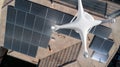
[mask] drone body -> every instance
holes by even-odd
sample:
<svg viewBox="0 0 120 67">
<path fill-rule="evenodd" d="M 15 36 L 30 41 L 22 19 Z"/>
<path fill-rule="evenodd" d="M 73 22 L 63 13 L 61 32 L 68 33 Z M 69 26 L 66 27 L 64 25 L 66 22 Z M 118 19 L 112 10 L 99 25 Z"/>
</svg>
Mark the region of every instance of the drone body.
<svg viewBox="0 0 120 67">
<path fill-rule="evenodd" d="M 65 29 L 70 29 L 75 30 L 78 34 L 79 32 L 80 38 L 81 36 L 82 45 L 84 45 L 84 51 L 85 49 L 84 56 L 87 57 L 88 57 L 87 43 L 87 35 L 92 28 L 97 25 L 101 24 L 103 22 L 100 20 L 95 20 L 92 15 L 91 15 L 83 10 L 83 8 L 81 0 L 78 0 L 78 10 L 77 17 L 74 21 L 70 21 L 72 22 L 67 24 L 62 25 L 58 25 L 52 26 L 53 31 L 54 30 Z"/>
</svg>

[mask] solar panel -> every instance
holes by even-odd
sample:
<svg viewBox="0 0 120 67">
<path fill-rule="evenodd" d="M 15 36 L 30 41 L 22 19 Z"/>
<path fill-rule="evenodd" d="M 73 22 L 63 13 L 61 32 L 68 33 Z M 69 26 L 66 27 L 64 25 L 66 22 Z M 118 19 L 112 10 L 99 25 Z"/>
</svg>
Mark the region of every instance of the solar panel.
<svg viewBox="0 0 120 67">
<path fill-rule="evenodd" d="M 23 38 L 21 37 L 23 32 L 23 28 L 18 26 L 13 27 L 15 28 L 14 31 L 14 38 L 20 40 Z"/>
<path fill-rule="evenodd" d="M 46 47 L 48 46 L 48 43 L 50 39 L 50 36 L 44 35 L 42 35 L 41 41 L 39 46 Z"/>
<path fill-rule="evenodd" d="M 56 32 L 61 33 L 66 35 L 70 35 L 71 30 L 69 29 L 61 29 Z"/>
<path fill-rule="evenodd" d="M 11 37 L 13 36 L 14 25 L 10 23 L 7 22 L 6 27 L 6 31 L 5 35 Z"/>
<path fill-rule="evenodd" d="M 6 31 L 5 36 L 4 47 L 10 49 L 26 54 L 31 56 L 35 57 L 38 47 L 37 46 L 39 45 L 39 41 L 36 45 L 36 42 L 31 38 L 35 36 L 36 38 L 40 40 L 38 36 L 34 35 L 33 27 L 35 18 L 35 15 L 29 14 L 31 13 L 24 12 L 20 10 L 18 10 L 11 6 L 8 6 L 7 20 L 5 21 L 7 21 L 6 24 Z M 29 48 L 33 50 L 34 52 L 30 54 L 27 53 L 30 53 L 29 50 Z M 35 46 L 33 47 L 34 49 L 31 48 L 31 45 L 34 45 L 35 42 Z M 13 15 L 9 14 L 12 13 L 13 13 Z M 38 34 L 40 34 L 39 32 Z"/>
<path fill-rule="evenodd" d="M 72 30 L 70 34 L 70 36 L 78 39 L 81 39 L 79 34 L 77 33 L 73 30 Z"/>
<path fill-rule="evenodd" d="M 7 11 L 7 20 L 11 23 L 15 23 L 16 11 L 16 9 L 15 11 L 13 7 L 9 7 Z"/>
<path fill-rule="evenodd" d="M 95 27 L 90 31 L 97 36 L 101 37 L 102 38 L 108 38 L 110 34 L 112 31 L 112 29 L 102 25 L 99 25 Z"/>
<path fill-rule="evenodd" d="M 63 13 L 63 17 L 61 23 L 59 23 L 59 25 L 64 24 L 66 24 L 70 22 L 74 16 L 67 14 Z M 70 29 L 61 29 L 56 31 L 59 33 L 61 33 L 66 35 L 70 35 L 71 31 Z M 73 33 L 73 35 L 74 35 L 74 34 Z"/>
<path fill-rule="evenodd" d="M 44 23 L 43 32 L 42 33 L 49 36 L 49 34 L 50 36 L 52 32 L 51 25 L 52 27 L 55 23 L 53 22 L 55 21 L 49 20 L 46 19 Z"/>
<path fill-rule="evenodd" d="M 25 11 L 29 12 L 31 4 L 32 3 L 27 0 L 15 0 L 15 8 Z"/>
<path fill-rule="evenodd" d="M 98 51 L 99 51 L 100 46 L 103 44 L 104 41 L 105 40 L 99 37 L 95 36 L 92 41 L 90 45 L 90 48 L 95 50 Z"/>
<path fill-rule="evenodd" d="M 68 23 L 72 20 L 74 16 L 73 15 L 65 14 L 64 12 L 63 21 L 62 19 L 62 24 L 64 24 Z"/>
<path fill-rule="evenodd" d="M 20 48 L 20 52 L 25 53 L 23 54 L 27 54 L 29 45 L 29 43 L 23 42 L 22 41 Z"/>
<path fill-rule="evenodd" d="M 105 40 L 104 44 L 102 45 L 104 46 L 102 46 L 100 51 L 105 54 L 107 54 L 110 50 L 114 43 L 112 40 Z"/>
<path fill-rule="evenodd" d="M 21 11 L 17 11 L 16 24 L 22 26 L 24 26 L 24 22 L 26 13 Z"/>
<path fill-rule="evenodd" d="M 92 56 L 92 60 L 93 59 L 100 62 L 105 63 L 106 63 L 107 59 L 108 59 L 109 55 L 105 55 L 98 52 L 94 52 Z"/>
<path fill-rule="evenodd" d="M 23 37 L 22 41 L 27 42 L 29 43 L 31 40 L 32 35 L 32 31 L 27 29 L 24 29 L 23 33 Z"/>
<path fill-rule="evenodd" d="M 62 21 L 63 16 L 64 14 L 62 12 L 48 8 L 48 13 L 46 19 L 52 20 L 57 24 L 61 23 Z"/>
<path fill-rule="evenodd" d="M 16 50 L 14 51 L 19 51 L 19 49 L 21 41 L 16 39 L 13 39 L 12 49 Z"/>
<path fill-rule="evenodd" d="M 38 47 L 33 45 L 31 45 L 29 46 L 28 55 L 32 56 L 36 56 L 37 51 Z"/>
<path fill-rule="evenodd" d="M 40 5 L 41 4 L 32 3 L 32 5 L 30 13 L 35 14 L 33 15 L 37 15 L 41 17 L 45 18 L 47 10 L 47 7 Z"/>
<path fill-rule="evenodd" d="M 5 36 L 4 43 L 4 47 L 7 48 L 11 49 L 12 38 L 10 37 Z"/>
<path fill-rule="evenodd" d="M 120 9 L 116 11 L 115 11 L 110 14 L 108 14 L 108 17 L 115 18 L 119 16 L 120 16 Z"/>
<path fill-rule="evenodd" d="M 92 11 L 99 13 L 103 15 L 106 15 L 106 9 L 107 3 L 96 0 L 82 0 L 83 6 L 85 8 Z M 66 6 L 73 7 L 71 8 L 76 8 L 77 10 L 78 4 L 78 0 L 61 0 L 59 1 L 55 0 L 55 2 L 62 4 Z"/>
<path fill-rule="evenodd" d="M 109 52 L 111 48 L 114 43 L 112 40 L 109 40 L 103 39 L 99 37 L 95 36 L 93 40 L 90 45 L 90 48 L 97 52 L 107 55 Z"/>
<path fill-rule="evenodd" d="M 34 29 L 33 27 L 34 31 L 39 32 L 41 32 L 43 28 L 44 22 L 45 19 L 40 17 L 36 17 L 36 22 L 35 20 Z"/>
<path fill-rule="evenodd" d="M 29 13 L 27 13 L 25 21 L 25 27 L 30 28 L 28 29 L 33 29 L 33 27 L 35 19 L 35 15 L 33 15 Z"/>
<path fill-rule="evenodd" d="M 31 43 L 37 46 L 39 46 L 40 41 L 42 34 L 40 34 L 37 32 L 33 32 L 32 37 Z"/>
</svg>

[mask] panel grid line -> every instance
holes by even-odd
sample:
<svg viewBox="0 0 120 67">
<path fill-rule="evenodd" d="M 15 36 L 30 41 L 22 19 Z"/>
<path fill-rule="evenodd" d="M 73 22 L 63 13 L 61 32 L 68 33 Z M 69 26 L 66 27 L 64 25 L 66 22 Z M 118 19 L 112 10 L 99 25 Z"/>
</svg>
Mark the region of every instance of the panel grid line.
<svg viewBox="0 0 120 67">
<path fill-rule="evenodd" d="M 17 47 L 16 46 L 18 47 L 18 52 L 20 52 L 29 55 L 27 54 L 31 55 L 30 52 L 30 51 L 34 53 L 34 55 L 36 50 L 38 50 L 36 48 L 40 46 L 40 47 L 42 46 L 46 46 L 48 45 L 47 41 L 48 42 L 51 36 L 50 37 L 51 32 L 52 32 L 50 28 L 51 26 L 54 22 L 55 21 L 57 20 L 47 18 L 50 17 L 48 13 L 50 13 L 54 12 L 54 10 L 57 14 L 54 15 L 53 13 L 53 15 L 49 14 L 52 16 L 57 17 L 58 20 L 56 21 L 60 21 L 59 22 L 55 22 L 56 23 L 60 23 L 61 25 L 64 21 L 64 20 L 66 21 L 66 17 L 65 19 L 66 15 L 68 20 L 67 21 L 70 20 L 71 16 L 70 16 L 67 14 L 62 12 L 58 12 L 58 11 L 47 7 L 45 8 L 44 9 L 44 17 L 40 15 L 35 15 L 35 14 L 31 12 L 34 4 L 32 3 L 30 3 L 29 6 L 29 11 L 27 10 L 28 11 L 21 10 L 19 10 L 23 8 L 16 9 L 18 8 L 11 8 L 13 9 L 17 12 L 14 12 L 17 14 L 13 17 L 15 17 L 14 20 L 15 18 L 15 23 L 13 23 L 7 22 L 9 23 L 13 25 L 14 25 L 13 36 L 12 41 L 11 41 L 13 45 L 9 45 L 12 47 L 8 47 L 12 49 Z M 36 32 L 37 27 L 35 27 L 38 22 L 43 22 L 41 23 L 43 24 L 39 23 L 40 24 L 36 26 L 38 26 L 38 30 Z M 68 55 L 64 55 L 64 53 L 61 54 L 63 55 L 59 54 L 60 55 L 62 55 L 60 56 L 59 56 L 60 58 L 58 60 L 62 58 L 62 57 L 61 56 L 65 56 L 65 57 Z M 57 62 L 55 63 L 60 63 L 65 61 L 66 60 L 62 59 L 61 62 Z M 63 51 L 61 51 L 67 53 L 68 51 L 67 49 Z M 20 36 L 19 39 L 14 35 L 16 35 Z M 23 17 L 22 21 L 19 20 L 22 20 L 18 18 Z M 70 30 L 69 35 L 71 34 L 72 30 Z M 39 25 L 43 25 L 40 27 L 39 26 Z M 41 36 L 39 37 L 37 38 L 37 36 Z M 19 7 L 21 6 L 19 5 L 18 5 Z M 60 15 L 60 16 L 58 15 L 59 13 Z M 39 32 L 39 27 L 40 29 L 40 30 Z M 31 33 L 30 34 L 30 35 L 27 34 Z M 32 19 L 29 18 L 34 18 Z M 19 23 L 16 22 L 18 21 Z M 19 44 L 16 43 L 18 42 Z M 37 45 L 34 44 L 39 44 Z M 35 51 L 34 51 L 31 50 L 35 50 Z M 19 32 L 20 30 L 20 34 Z M 46 33 L 47 31 L 47 35 Z M 35 35 L 36 37 L 34 37 Z M 15 45 L 14 43 L 15 41 Z M 33 45 L 33 49 L 32 47 Z M 33 22 L 30 22 L 31 21 Z M 17 32 L 19 33 L 16 33 Z M 32 37 L 29 37 L 30 36 Z M 43 40 L 45 41 L 42 41 Z"/>
<path fill-rule="evenodd" d="M 42 36 L 45 24 L 45 22 L 48 12 L 48 8 L 47 8 L 45 16 L 44 23 L 42 29 L 42 30 L 41 34 L 42 32 L 41 37 L 39 41 L 39 46 L 41 42 L 41 40 L 43 36 Z"/>
<path fill-rule="evenodd" d="M 16 9 L 17 10 L 27 13 L 32 14 L 30 15 L 35 15 L 30 12 L 25 12 L 24 10 Z M 56 22 L 57 21 L 55 21 L 51 19 L 49 19 L 45 17 L 46 20 L 48 20 Z M 44 18 L 38 15 L 35 16 L 42 18 L 43 20 Z M 47 7 L 47 9 L 48 9 L 48 8 Z M 47 10 L 46 9 L 46 11 L 47 11 Z"/>
<path fill-rule="evenodd" d="M 62 24 L 63 20 L 65 16 L 65 15 L 64 13 L 61 21 L 60 24 Z"/>
<path fill-rule="evenodd" d="M 12 51 L 13 49 L 13 43 L 15 30 L 15 27 L 17 15 L 17 10 L 14 12 L 16 12 L 15 15 L 16 13 L 15 18 L 14 22 L 15 22 L 13 29 L 12 41 L 11 46 Z"/>
<path fill-rule="evenodd" d="M 101 47 L 104 46 L 104 44 L 105 40 L 104 40 L 99 49 L 103 48 Z"/>
<path fill-rule="evenodd" d="M 30 49 L 30 45 L 33 45 L 31 43 L 33 34 L 34 26 L 35 26 L 36 16 L 35 16 L 33 24 L 32 32 L 30 42 L 28 48 L 27 54 L 28 54 Z"/>
<path fill-rule="evenodd" d="M 27 16 L 27 13 L 25 11 L 25 15 L 24 24 L 23 28 L 25 25 L 26 20 Z M 24 29 L 23 29 L 21 37 L 21 42 L 22 42 L 23 41 L 23 37 Z M 21 51 L 22 43 L 21 43 L 20 44 L 20 50 L 18 51 Z"/>
<path fill-rule="evenodd" d="M 93 32 L 91 33 L 94 33 L 96 29 L 97 26 L 95 26 Z"/>
<path fill-rule="evenodd" d="M 71 28 L 69 35 L 69 37 L 72 33 L 72 30 Z"/>
<path fill-rule="evenodd" d="M 31 12 L 32 4 L 31 2 L 30 7 L 29 14 Z"/>
</svg>

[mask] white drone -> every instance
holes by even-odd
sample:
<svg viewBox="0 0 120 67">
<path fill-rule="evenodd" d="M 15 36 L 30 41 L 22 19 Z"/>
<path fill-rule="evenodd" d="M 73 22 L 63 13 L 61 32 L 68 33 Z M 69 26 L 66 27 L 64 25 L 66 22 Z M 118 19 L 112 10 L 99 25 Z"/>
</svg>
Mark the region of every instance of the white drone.
<svg viewBox="0 0 120 67">
<path fill-rule="evenodd" d="M 105 20 L 95 20 L 92 15 L 91 15 L 88 13 L 84 11 L 83 6 L 81 0 L 78 0 L 78 12 L 76 16 L 74 16 L 74 17 L 71 21 L 70 23 L 62 25 L 56 25 L 51 27 L 53 31 L 54 30 L 55 31 L 61 29 L 70 29 L 75 30 L 78 34 L 79 32 L 80 38 L 81 36 L 82 45 L 84 45 L 84 51 L 85 49 L 84 56 L 87 57 L 88 57 L 87 40 L 87 35 L 92 28 L 97 25 L 100 25 L 102 23 L 114 21 L 114 20 L 110 18 Z M 77 17 L 76 19 L 74 18 Z M 74 21 L 72 20 L 75 19 Z"/>
</svg>

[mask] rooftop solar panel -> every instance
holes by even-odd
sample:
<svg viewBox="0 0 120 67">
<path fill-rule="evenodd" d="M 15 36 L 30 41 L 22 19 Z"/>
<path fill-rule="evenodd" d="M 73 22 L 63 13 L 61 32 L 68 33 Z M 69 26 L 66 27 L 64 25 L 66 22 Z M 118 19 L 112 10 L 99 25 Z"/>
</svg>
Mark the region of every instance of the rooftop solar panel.
<svg viewBox="0 0 120 67">
<path fill-rule="evenodd" d="M 23 42 L 22 42 L 20 48 L 20 52 L 26 54 L 27 54 L 29 47 L 29 43 Z M 14 49 L 13 48 L 13 50 L 14 50 Z"/>
<path fill-rule="evenodd" d="M 29 12 L 31 4 L 32 3 L 27 0 L 15 0 L 15 8 L 25 11 Z"/>
<path fill-rule="evenodd" d="M 37 15 L 41 17 L 45 18 L 46 14 L 48 8 L 39 4 L 33 3 L 32 4 L 32 5 L 30 13 L 35 14 L 33 15 Z"/>
<path fill-rule="evenodd" d="M 23 28 L 18 26 L 13 27 L 15 28 L 14 31 L 14 38 L 20 40 L 23 38 L 21 37 L 23 32 Z"/>
<path fill-rule="evenodd" d="M 85 8 L 98 13 L 102 14 L 103 16 L 106 15 L 106 9 L 107 3 L 96 0 L 82 0 L 83 6 Z M 59 1 L 55 0 L 56 2 L 61 4 L 66 5 L 70 7 L 75 8 L 77 9 L 78 1 L 79 0 L 61 0 Z"/>
<path fill-rule="evenodd" d="M 4 47 L 10 49 L 11 49 L 12 38 L 10 37 L 5 36 L 4 43 Z"/>
<path fill-rule="evenodd" d="M 31 45 L 29 46 L 28 55 L 35 57 L 33 56 L 36 56 L 38 47 L 33 45 Z"/>
<path fill-rule="evenodd" d="M 109 55 L 105 55 L 98 52 L 94 52 L 92 56 L 92 60 L 93 59 L 100 62 L 105 63 L 106 63 L 107 59 L 108 59 Z"/>
<path fill-rule="evenodd" d="M 43 29 L 43 27 L 45 19 L 40 17 L 37 17 L 36 15 L 36 20 L 34 25 L 34 29 L 33 27 L 34 31 L 39 32 L 41 32 Z"/>
<path fill-rule="evenodd" d="M 56 32 L 61 33 L 66 35 L 70 35 L 71 30 L 69 29 L 61 29 Z"/>
<path fill-rule="evenodd" d="M 21 41 L 16 39 L 13 39 L 12 45 L 12 49 L 16 51 L 19 51 L 19 46 L 20 48 Z"/>
<path fill-rule="evenodd" d="M 99 37 L 95 36 L 92 41 L 90 45 L 90 48 L 96 51 L 100 51 L 100 48 L 104 41 L 105 40 Z"/>
<path fill-rule="evenodd" d="M 24 24 L 26 13 L 21 11 L 17 11 L 16 22 L 17 25 L 24 26 Z"/>
<path fill-rule="evenodd" d="M 52 27 L 55 23 L 53 22 L 55 21 L 49 20 L 46 19 L 44 23 L 44 25 L 42 33 L 46 35 L 50 36 L 52 32 L 51 25 Z"/>
<path fill-rule="evenodd" d="M 90 31 L 97 36 L 101 37 L 102 38 L 108 38 L 112 31 L 112 29 L 102 25 L 99 25 L 95 27 Z"/>
<path fill-rule="evenodd" d="M 108 17 L 115 18 L 119 16 L 120 16 L 120 9 L 116 11 L 115 11 L 112 13 L 108 15 Z"/>
<path fill-rule="evenodd" d="M 31 43 L 37 46 L 39 46 L 41 37 L 42 37 L 42 34 L 40 34 L 37 32 L 33 32 L 32 37 Z"/>
<path fill-rule="evenodd" d="M 102 54 L 107 55 L 109 52 L 111 48 L 114 43 L 112 40 L 104 39 L 103 39 L 99 37 L 95 36 L 93 40 L 90 45 L 90 48 L 97 52 L 101 53 Z"/>
<path fill-rule="evenodd" d="M 27 29 L 24 29 L 23 34 L 22 38 L 23 36 L 22 41 L 27 42 L 29 43 L 31 40 L 32 35 L 32 31 Z"/>
<path fill-rule="evenodd" d="M 26 54 L 31 56 L 35 57 L 36 54 L 34 53 L 36 53 L 38 48 L 37 46 L 39 45 L 39 41 L 36 45 L 36 42 L 33 41 L 35 40 L 32 40 L 32 37 L 35 37 L 36 35 L 35 36 L 33 32 L 33 28 L 35 17 L 35 15 L 30 14 L 26 12 L 24 12 L 20 10 L 18 10 L 11 6 L 8 6 L 8 10 L 6 24 L 6 31 L 5 36 L 4 47 L 10 49 Z M 32 48 L 29 46 L 34 45 L 34 44 L 35 42 L 35 45 L 34 47 L 37 47 L 32 50 L 36 52 L 34 52 L 30 54 L 27 54 L 31 52 L 29 52 L 29 48 Z M 8 13 L 12 13 L 11 12 L 15 14 L 16 15 L 12 15 Z M 39 37 L 36 37 L 36 38 L 40 40 Z M 13 20 L 8 20 L 11 19 Z M 31 44 L 32 42 L 33 44 Z M 9 16 L 10 15 L 12 16 Z"/>
<path fill-rule="evenodd" d="M 67 14 L 64 13 L 62 23 L 60 24 L 65 24 L 70 22 L 73 18 L 75 16 Z"/>
<path fill-rule="evenodd" d="M 78 39 L 81 39 L 79 34 L 77 33 L 73 30 L 72 30 L 70 34 L 70 36 Z"/>
<path fill-rule="evenodd" d="M 5 35 L 11 37 L 13 36 L 14 26 L 14 25 L 7 22 L 6 27 L 6 31 Z"/>
<path fill-rule="evenodd" d="M 105 41 L 103 45 L 104 46 L 102 46 L 100 51 L 105 54 L 109 52 L 114 43 L 112 40 L 105 40 Z"/>
<path fill-rule="evenodd" d="M 35 19 L 35 15 L 33 15 L 29 13 L 27 13 L 25 20 L 25 27 L 30 28 L 28 29 L 33 29 L 33 27 Z"/>
<path fill-rule="evenodd" d="M 53 9 L 48 8 L 48 13 L 46 18 L 50 20 L 52 20 L 57 24 L 61 23 L 62 21 L 63 16 L 63 12 L 58 11 Z"/>
<path fill-rule="evenodd" d="M 50 36 L 44 35 L 42 35 L 40 44 L 38 45 L 46 48 L 48 45 L 49 39 L 50 41 Z"/>
<path fill-rule="evenodd" d="M 16 11 L 16 9 L 15 11 L 13 7 L 9 7 L 7 11 L 8 11 L 7 14 L 7 20 L 12 23 L 15 23 Z"/>
</svg>

